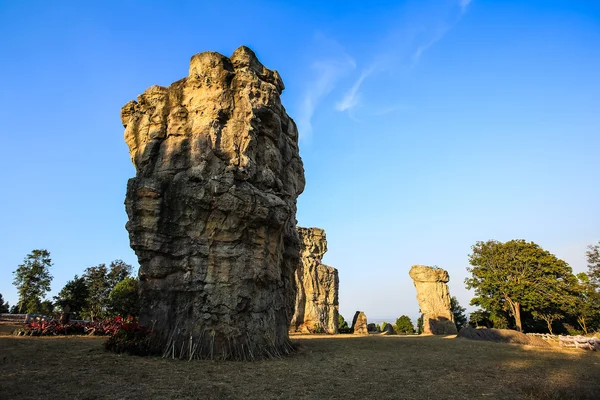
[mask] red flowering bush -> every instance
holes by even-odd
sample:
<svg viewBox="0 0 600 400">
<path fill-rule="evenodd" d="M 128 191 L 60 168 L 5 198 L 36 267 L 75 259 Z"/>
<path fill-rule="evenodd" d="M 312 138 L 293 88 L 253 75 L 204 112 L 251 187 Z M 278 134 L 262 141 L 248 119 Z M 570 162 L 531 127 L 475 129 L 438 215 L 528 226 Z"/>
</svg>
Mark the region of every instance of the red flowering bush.
<svg viewBox="0 0 600 400">
<path fill-rule="evenodd" d="M 128 317 L 122 324 L 118 330 L 108 338 L 104 345 L 106 349 L 118 353 L 127 353 L 133 355 L 146 356 L 158 353 L 158 348 L 154 332 L 150 329 L 139 325 L 137 321 L 132 317 Z"/>
<path fill-rule="evenodd" d="M 121 329 L 124 324 L 132 322 L 134 317 L 130 317 L 126 322 L 120 317 L 114 318 L 116 319 L 99 321 L 75 321 L 65 324 L 61 324 L 59 320 L 45 320 L 33 321 L 24 325 L 24 327 L 16 332 L 17 335 L 24 336 L 46 336 L 69 335 L 86 335 L 109 336 L 114 334 Z"/>
<path fill-rule="evenodd" d="M 23 336 L 47 336 L 70 335 L 83 335 L 110 336 L 104 344 L 106 349 L 119 353 L 126 353 L 134 355 L 149 355 L 158 353 L 158 347 L 155 336 L 152 330 L 139 325 L 133 316 L 129 316 L 125 318 L 118 316 L 113 319 L 91 322 L 76 321 L 65 324 L 61 324 L 59 320 L 45 320 L 33 321 L 27 324 L 21 329 L 15 332 L 16 335 Z"/>
</svg>

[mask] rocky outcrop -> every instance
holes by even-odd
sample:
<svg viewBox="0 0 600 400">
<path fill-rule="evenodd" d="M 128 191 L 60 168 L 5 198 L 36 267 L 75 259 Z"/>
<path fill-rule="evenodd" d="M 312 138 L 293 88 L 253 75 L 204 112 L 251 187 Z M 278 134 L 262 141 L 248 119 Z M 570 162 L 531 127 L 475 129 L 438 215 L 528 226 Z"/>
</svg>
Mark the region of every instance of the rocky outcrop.
<svg viewBox="0 0 600 400">
<path fill-rule="evenodd" d="M 354 316 L 351 328 L 354 334 L 368 334 L 368 325 L 367 318 L 364 312 L 360 311 L 357 311 Z"/>
<path fill-rule="evenodd" d="M 447 284 L 449 280 L 449 276 L 446 270 L 420 265 L 413 265 L 409 273 L 410 277 L 413 279 L 415 287 L 417 291 L 417 297 L 423 318 L 423 334 L 456 334 L 457 330 L 451 310 L 450 296 Z"/>
<path fill-rule="evenodd" d="M 303 167 L 298 148 L 298 132 L 294 122 L 287 114 L 279 99 L 284 87 L 278 72 L 265 68 L 248 47 L 239 47 L 230 58 L 214 52 L 200 53 L 192 57 L 188 76 L 167 87 L 153 86 L 122 108 L 121 116 L 132 161 L 136 169 L 136 176 L 129 180 L 125 204 L 129 220 L 127 224 L 131 246 L 138 257 L 141 299 L 140 323 L 156 330 L 168 353 L 183 358 L 240 359 L 257 359 L 284 354 L 292 350 L 288 332 L 294 306 L 295 293 L 294 272 L 299 262 L 299 242 L 296 230 L 296 199 L 305 186 Z"/>
<path fill-rule="evenodd" d="M 387 324 L 383 327 L 382 331 L 384 335 L 395 335 L 396 333 L 392 325 L 391 324 Z"/>
<path fill-rule="evenodd" d="M 374 323 L 371 323 L 367 324 L 367 329 L 368 333 L 379 333 L 379 331 L 377 325 Z"/>
<path fill-rule="evenodd" d="M 291 330 L 298 332 L 322 332 L 332 334 L 338 333 L 338 295 L 339 281 L 337 269 L 321 263 L 324 254 L 327 250 L 326 236 L 323 229 L 297 227 L 301 245 L 300 256 L 300 262 L 296 271 L 295 280 L 297 289 L 295 311 L 291 321 Z"/>
</svg>

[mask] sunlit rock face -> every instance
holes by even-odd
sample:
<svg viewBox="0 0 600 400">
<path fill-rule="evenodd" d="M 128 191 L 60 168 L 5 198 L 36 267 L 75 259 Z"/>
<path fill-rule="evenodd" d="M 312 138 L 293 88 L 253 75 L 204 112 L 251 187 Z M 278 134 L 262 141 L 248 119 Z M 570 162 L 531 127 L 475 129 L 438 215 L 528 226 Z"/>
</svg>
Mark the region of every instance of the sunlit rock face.
<svg viewBox="0 0 600 400">
<path fill-rule="evenodd" d="M 447 284 L 449 280 L 448 272 L 442 269 L 430 267 L 422 265 L 413 265 L 409 273 L 410 277 L 413 279 L 415 287 L 417 291 L 417 297 L 423 318 L 423 334 L 456 334 L 457 330 L 451 310 L 451 299 Z"/>
<path fill-rule="evenodd" d="M 300 250 L 301 258 L 295 276 L 297 290 L 295 311 L 291 323 L 291 331 L 310 333 L 325 333 L 336 334 L 338 327 L 338 297 L 339 281 L 337 269 L 321 263 L 323 256 L 327 250 L 327 243 L 324 229 L 297 227 L 301 245 Z"/>
<path fill-rule="evenodd" d="M 369 333 L 368 330 L 368 323 L 367 318 L 365 313 L 361 311 L 356 311 L 355 315 L 354 315 L 351 328 L 354 334 L 356 334 L 365 335 Z"/>
<path fill-rule="evenodd" d="M 140 323 L 157 330 L 166 348 L 180 358 L 257 359 L 288 353 L 291 349 L 288 332 L 294 308 L 295 294 L 294 272 L 299 262 L 299 241 L 296 229 L 296 199 L 305 186 L 303 165 L 299 155 L 297 127 L 279 101 L 284 85 L 278 73 L 264 67 L 248 47 L 239 47 L 230 58 L 214 52 L 199 53 L 191 58 L 189 76 L 167 87 L 153 86 L 123 107 L 121 114 L 127 144 L 137 173 L 128 183 L 125 205 L 129 219 L 127 225 L 131 246 L 138 257 L 141 299 Z"/>
</svg>

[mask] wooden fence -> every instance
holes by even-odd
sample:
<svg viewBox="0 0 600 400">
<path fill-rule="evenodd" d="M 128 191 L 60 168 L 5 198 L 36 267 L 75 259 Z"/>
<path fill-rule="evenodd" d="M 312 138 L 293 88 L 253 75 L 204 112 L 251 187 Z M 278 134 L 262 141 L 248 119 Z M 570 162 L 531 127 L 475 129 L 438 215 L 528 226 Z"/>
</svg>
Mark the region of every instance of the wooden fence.
<svg viewBox="0 0 600 400">
<path fill-rule="evenodd" d="M 542 333 L 527 333 L 528 336 L 534 336 L 542 338 L 544 340 L 551 340 L 555 341 L 559 340 L 559 336 L 557 335 L 548 334 Z"/>
<path fill-rule="evenodd" d="M 600 339 L 593 337 L 592 338 L 581 336 L 559 336 L 559 342 L 560 346 L 564 347 L 579 348 L 593 350 L 600 350 Z"/>
<path fill-rule="evenodd" d="M 9 322 L 17 324 L 21 324 L 25 322 L 27 318 L 27 314 L 15 314 L 1 313 L 0 316 L 0 322 Z"/>
<path fill-rule="evenodd" d="M 0 316 L 0 322 L 8 322 L 18 324 L 22 324 L 31 322 L 36 321 L 42 321 L 54 319 L 40 314 L 14 314 L 2 313 Z"/>
</svg>

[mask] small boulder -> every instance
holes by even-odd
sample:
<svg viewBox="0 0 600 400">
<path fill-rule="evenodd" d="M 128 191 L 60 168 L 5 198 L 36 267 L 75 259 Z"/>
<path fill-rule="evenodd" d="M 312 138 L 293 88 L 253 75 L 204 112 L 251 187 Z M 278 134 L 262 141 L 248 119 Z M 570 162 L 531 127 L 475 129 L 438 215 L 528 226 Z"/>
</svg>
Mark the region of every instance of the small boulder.
<svg viewBox="0 0 600 400">
<path fill-rule="evenodd" d="M 395 335 L 396 333 L 392 325 L 388 323 L 388 324 L 385 325 L 382 330 L 384 335 Z"/>
</svg>

